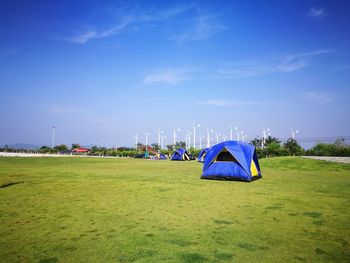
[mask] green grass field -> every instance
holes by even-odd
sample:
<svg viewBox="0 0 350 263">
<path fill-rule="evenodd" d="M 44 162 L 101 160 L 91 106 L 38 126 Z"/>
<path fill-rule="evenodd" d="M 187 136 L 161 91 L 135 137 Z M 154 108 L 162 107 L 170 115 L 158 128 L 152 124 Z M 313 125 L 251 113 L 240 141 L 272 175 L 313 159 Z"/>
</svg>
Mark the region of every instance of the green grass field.
<svg viewBox="0 0 350 263">
<path fill-rule="evenodd" d="M 252 183 L 200 180 L 202 164 L 195 162 L 178 162 L 129 159 L 76 158 L 0 158 L 0 236 L 0 262 L 7 262 L 218 262 L 350 262 L 350 165 L 296 158 L 275 158 L 260 160 L 263 178 Z"/>
</svg>

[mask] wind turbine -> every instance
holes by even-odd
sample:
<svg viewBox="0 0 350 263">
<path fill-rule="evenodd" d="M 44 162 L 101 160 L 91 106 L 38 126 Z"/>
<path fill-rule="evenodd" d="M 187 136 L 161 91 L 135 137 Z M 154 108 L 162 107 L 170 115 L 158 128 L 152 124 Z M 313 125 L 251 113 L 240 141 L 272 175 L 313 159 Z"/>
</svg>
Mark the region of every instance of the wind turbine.
<svg viewBox="0 0 350 263">
<path fill-rule="evenodd" d="M 160 148 L 161 142 L 161 131 L 159 128 L 157 132 L 158 134 L 158 145 Z"/>
<path fill-rule="evenodd" d="M 298 134 L 300 132 L 298 130 L 294 131 L 292 127 L 291 129 L 291 135 L 294 140 L 295 138 L 295 134 Z"/>
<path fill-rule="evenodd" d="M 202 138 L 204 138 L 204 134 L 203 136 L 201 132 L 199 138 L 199 144 L 200 142 L 199 148 L 202 149 Z"/>
<path fill-rule="evenodd" d="M 195 124 L 193 121 L 193 146 L 194 150 L 196 147 L 195 143 L 196 137 L 196 127 L 199 128 L 200 126 L 200 124 Z"/>
<path fill-rule="evenodd" d="M 243 130 L 242 129 L 241 134 L 242 142 L 245 142 L 245 138 L 248 136 L 244 134 Z"/>
<path fill-rule="evenodd" d="M 216 142 L 218 145 L 219 141 L 219 136 L 221 136 L 221 134 L 216 132 L 215 131 L 216 138 Z"/>
<path fill-rule="evenodd" d="M 236 133 L 237 137 L 237 141 L 240 141 L 240 137 L 238 127 L 236 126 L 235 125 L 234 129 Z"/>
<path fill-rule="evenodd" d="M 265 129 L 266 128 L 262 128 L 263 133 L 262 144 L 262 149 L 264 149 L 266 139 L 267 135 L 266 137 L 266 132 L 268 132 L 269 137 L 271 135 L 270 130 L 269 128 Z"/>
<path fill-rule="evenodd" d="M 191 145 L 191 132 L 189 131 L 187 131 L 188 145 L 188 149 L 190 149 Z"/>
<path fill-rule="evenodd" d="M 148 144 L 148 136 L 150 136 L 150 133 L 146 132 L 147 133 L 144 133 L 146 140 L 146 152 L 148 152 L 148 146 L 147 148 Z"/>
<path fill-rule="evenodd" d="M 231 125 L 230 127 L 230 139 L 232 142 L 233 138 L 233 129 Z"/>
<path fill-rule="evenodd" d="M 135 141 L 135 149 L 137 149 L 138 141 L 139 138 L 137 132 L 135 136 L 134 135 Z"/>
<path fill-rule="evenodd" d="M 164 149 L 164 140 L 166 137 L 166 136 L 162 134 L 161 141 L 161 149 Z"/>
<path fill-rule="evenodd" d="M 213 130 L 211 129 L 212 130 L 208 129 L 207 130 L 207 148 L 210 148 L 210 132 L 213 133 Z"/>
<path fill-rule="evenodd" d="M 173 134 L 173 149 L 175 152 L 176 140 L 177 136 L 176 131 L 179 132 L 180 132 L 180 129 L 178 128 L 176 129 L 174 129 Z"/>
</svg>

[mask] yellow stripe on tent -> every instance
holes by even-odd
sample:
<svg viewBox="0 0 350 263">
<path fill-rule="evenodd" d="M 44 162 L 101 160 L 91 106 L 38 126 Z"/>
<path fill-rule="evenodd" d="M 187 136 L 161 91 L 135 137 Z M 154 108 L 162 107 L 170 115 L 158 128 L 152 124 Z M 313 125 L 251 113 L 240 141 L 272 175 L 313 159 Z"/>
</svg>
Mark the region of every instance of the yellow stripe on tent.
<svg viewBox="0 0 350 263">
<path fill-rule="evenodd" d="M 187 154 L 185 153 L 183 157 L 183 160 L 189 160 L 189 158 Z"/>
<path fill-rule="evenodd" d="M 254 161 L 252 159 L 250 169 L 252 176 L 258 176 L 259 174 Z"/>
</svg>

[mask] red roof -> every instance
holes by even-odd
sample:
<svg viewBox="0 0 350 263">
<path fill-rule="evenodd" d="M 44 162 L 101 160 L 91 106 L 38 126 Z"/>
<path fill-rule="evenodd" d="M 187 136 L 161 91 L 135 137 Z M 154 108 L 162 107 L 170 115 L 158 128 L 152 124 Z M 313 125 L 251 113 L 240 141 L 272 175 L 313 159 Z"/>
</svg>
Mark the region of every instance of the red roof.
<svg viewBox="0 0 350 263">
<path fill-rule="evenodd" d="M 90 150 L 86 148 L 76 148 L 71 151 L 76 152 L 81 152 L 79 153 L 87 152 Z"/>
</svg>

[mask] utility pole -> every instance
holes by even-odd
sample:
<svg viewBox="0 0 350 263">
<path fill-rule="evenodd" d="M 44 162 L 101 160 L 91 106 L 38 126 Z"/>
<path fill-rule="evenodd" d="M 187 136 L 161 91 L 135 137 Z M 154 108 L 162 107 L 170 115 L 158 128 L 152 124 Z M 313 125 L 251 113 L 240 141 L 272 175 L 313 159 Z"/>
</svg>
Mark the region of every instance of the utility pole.
<svg viewBox="0 0 350 263">
<path fill-rule="evenodd" d="M 55 142 L 54 143 L 55 137 L 55 126 L 53 126 L 52 129 L 52 143 L 51 147 L 53 150 L 54 146 Z"/>
</svg>

